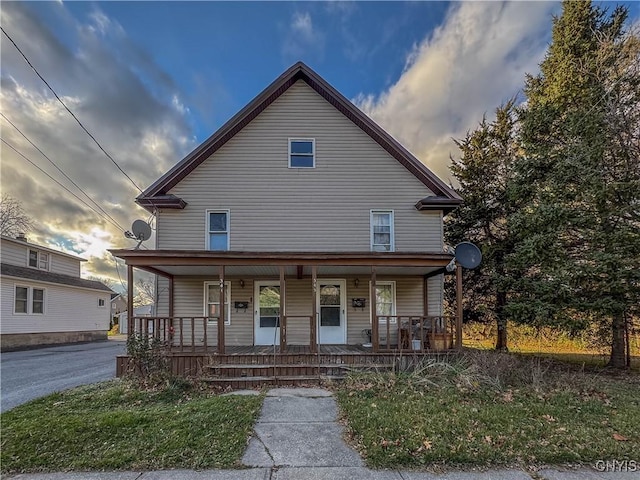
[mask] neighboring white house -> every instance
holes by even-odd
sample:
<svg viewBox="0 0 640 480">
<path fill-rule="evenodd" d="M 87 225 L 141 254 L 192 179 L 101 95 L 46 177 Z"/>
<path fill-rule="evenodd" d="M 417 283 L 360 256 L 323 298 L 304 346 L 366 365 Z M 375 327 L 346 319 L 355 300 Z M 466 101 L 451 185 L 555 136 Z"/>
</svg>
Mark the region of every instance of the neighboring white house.
<svg viewBox="0 0 640 480">
<path fill-rule="evenodd" d="M 149 305 L 144 305 L 133 308 L 133 313 L 135 317 L 151 317 L 154 313 L 154 304 L 147 304 Z M 128 316 L 128 311 L 124 310 L 118 314 L 119 333 L 124 334 L 128 334 L 128 324 L 127 320 Z M 150 331 L 153 329 L 152 325 Z"/>
<path fill-rule="evenodd" d="M 2 350 L 16 349 L 28 346 L 100 340 L 106 339 L 109 326 L 111 289 L 99 282 L 81 278 L 81 264 L 85 259 L 28 242 L 25 237 L 14 238 L 0 236 L 1 274 L 0 278 L 1 304 L 0 341 Z"/>
</svg>

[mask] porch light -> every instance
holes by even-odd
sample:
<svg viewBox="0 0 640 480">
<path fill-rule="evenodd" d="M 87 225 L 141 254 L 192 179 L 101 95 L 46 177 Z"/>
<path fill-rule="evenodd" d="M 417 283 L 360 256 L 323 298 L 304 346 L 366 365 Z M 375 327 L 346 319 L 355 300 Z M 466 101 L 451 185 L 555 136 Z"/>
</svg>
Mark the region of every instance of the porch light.
<svg viewBox="0 0 640 480">
<path fill-rule="evenodd" d="M 241 288 L 244 288 L 245 286 L 245 281 L 242 279 L 240 279 L 239 283 Z"/>
<path fill-rule="evenodd" d="M 356 287 L 358 287 L 360 282 L 359 279 L 360 278 L 355 278 L 354 281 L 354 287 L 358 288 Z"/>
</svg>

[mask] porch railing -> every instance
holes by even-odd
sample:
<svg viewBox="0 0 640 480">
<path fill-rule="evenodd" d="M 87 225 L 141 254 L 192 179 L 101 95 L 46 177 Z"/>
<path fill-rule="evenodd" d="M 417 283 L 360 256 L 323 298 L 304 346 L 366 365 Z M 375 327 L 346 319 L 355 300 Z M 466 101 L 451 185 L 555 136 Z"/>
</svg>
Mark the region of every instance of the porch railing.
<svg viewBox="0 0 640 480">
<path fill-rule="evenodd" d="M 376 315 L 378 321 L 379 351 L 386 352 L 400 350 L 423 351 L 432 350 L 440 351 L 449 349 L 454 346 L 455 330 L 455 316 L 414 316 Z"/>
<path fill-rule="evenodd" d="M 389 352 L 398 350 L 413 351 L 446 350 L 453 347 L 455 335 L 455 316 L 415 316 L 377 315 L 379 352 Z M 163 316 L 149 317 L 131 317 L 129 324 L 129 335 L 135 333 L 156 339 L 168 346 L 171 351 L 182 352 L 213 352 L 217 350 L 217 329 L 215 325 L 219 317 L 173 317 Z M 280 351 L 285 351 L 290 338 L 290 320 L 298 320 L 300 325 L 308 325 L 309 337 L 308 344 L 312 352 L 317 352 L 317 326 L 313 316 L 283 316 L 280 320 Z"/>
</svg>

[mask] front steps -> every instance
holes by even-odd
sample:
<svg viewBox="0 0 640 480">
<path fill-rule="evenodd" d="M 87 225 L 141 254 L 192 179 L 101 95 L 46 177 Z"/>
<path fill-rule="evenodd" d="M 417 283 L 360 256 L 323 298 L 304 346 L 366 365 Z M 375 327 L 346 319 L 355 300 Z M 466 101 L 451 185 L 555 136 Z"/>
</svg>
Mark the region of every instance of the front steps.
<svg viewBox="0 0 640 480">
<path fill-rule="evenodd" d="M 338 381 L 343 379 L 348 373 L 356 371 L 386 371 L 394 369 L 398 364 L 398 355 L 382 354 L 331 354 L 291 353 L 279 354 L 248 355 L 215 355 L 210 357 L 210 363 L 204 368 L 202 380 L 213 385 L 238 389 L 265 386 L 296 385 L 318 384 L 329 381 Z"/>
</svg>

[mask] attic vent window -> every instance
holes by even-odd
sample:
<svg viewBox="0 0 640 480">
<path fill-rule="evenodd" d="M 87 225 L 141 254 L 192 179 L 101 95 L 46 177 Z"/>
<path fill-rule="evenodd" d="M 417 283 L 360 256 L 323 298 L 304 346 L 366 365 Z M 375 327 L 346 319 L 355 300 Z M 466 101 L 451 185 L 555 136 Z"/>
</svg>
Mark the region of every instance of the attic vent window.
<svg viewBox="0 0 640 480">
<path fill-rule="evenodd" d="M 315 139 L 293 139 L 289 138 L 289 168 L 315 168 Z"/>
</svg>

